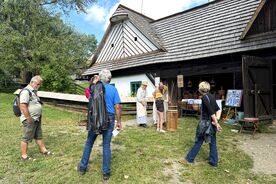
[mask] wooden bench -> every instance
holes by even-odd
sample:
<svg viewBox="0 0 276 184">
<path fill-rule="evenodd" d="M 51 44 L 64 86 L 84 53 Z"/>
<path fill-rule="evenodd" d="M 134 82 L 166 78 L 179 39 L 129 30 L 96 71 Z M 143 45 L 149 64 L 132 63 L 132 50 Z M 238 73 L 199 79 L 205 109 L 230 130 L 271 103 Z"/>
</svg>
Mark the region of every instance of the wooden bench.
<svg viewBox="0 0 276 184">
<path fill-rule="evenodd" d="M 247 118 L 241 119 L 239 120 L 240 128 L 239 132 L 241 133 L 243 130 L 248 129 L 246 130 L 251 129 L 253 132 L 253 136 L 258 129 L 259 123 L 259 118 L 251 117 L 253 118 Z"/>
</svg>

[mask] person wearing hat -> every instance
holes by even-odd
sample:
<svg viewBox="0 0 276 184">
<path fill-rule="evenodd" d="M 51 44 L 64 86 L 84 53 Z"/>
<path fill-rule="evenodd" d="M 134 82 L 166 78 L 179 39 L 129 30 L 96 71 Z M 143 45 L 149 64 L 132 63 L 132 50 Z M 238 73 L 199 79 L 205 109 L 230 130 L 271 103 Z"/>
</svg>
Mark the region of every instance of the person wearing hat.
<svg viewBox="0 0 276 184">
<path fill-rule="evenodd" d="M 136 104 L 137 116 L 137 122 L 138 126 L 140 126 L 146 128 L 147 126 L 147 99 L 146 101 L 147 94 L 147 90 L 146 90 L 148 83 L 147 81 L 143 81 L 142 84 L 137 91 L 137 100 Z"/>
<path fill-rule="evenodd" d="M 162 95 L 164 106 L 163 121 L 163 126 L 167 125 L 166 124 L 166 111 L 168 110 L 169 98 L 168 93 L 168 89 L 167 85 L 166 85 L 162 82 L 160 82 L 158 86 L 162 87 L 160 88 L 164 87 L 164 89 L 162 93 Z M 153 122 L 155 126 L 157 126 L 158 118 L 159 117 L 157 112 L 155 100 L 153 103 Z"/>
<path fill-rule="evenodd" d="M 194 145 L 187 155 L 186 156 L 184 160 L 181 160 L 181 163 L 193 163 L 196 156 L 200 150 L 201 146 L 204 142 L 208 143 L 210 148 L 209 157 L 209 164 L 212 166 L 216 167 L 218 164 L 218 155 L 217 151 L 216 134 L 217 131 L 221 131 L 222 129 L 219 123 L 218 122 L 220 109 L 216 102 L 215 97 L 211 94 L 209 93 L 210 89 L 210 85 L 208 82 L 204 81 L 199 84 L 199 88 L 198 90 L 202 95 L 201 116 L 196 131 L 196 136 Z"/>
</svg>

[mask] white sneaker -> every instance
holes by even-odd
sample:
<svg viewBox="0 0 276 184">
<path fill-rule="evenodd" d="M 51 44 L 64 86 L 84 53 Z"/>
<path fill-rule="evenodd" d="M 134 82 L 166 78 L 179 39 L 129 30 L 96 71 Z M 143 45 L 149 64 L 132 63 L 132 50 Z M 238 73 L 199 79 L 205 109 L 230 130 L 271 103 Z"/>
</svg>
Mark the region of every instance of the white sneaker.
<svg viewBox="0 0 276 184">
<path fill-rule="evenodd" d="M 160 130 L 160 128 L 158 128 L 155 130 L 159 132 Z"/>
<path fill-rule="evenodd" d="M 165 133 L 166 131 L 162 129 L 158 130 L 162 133 Z"/>
</svg>

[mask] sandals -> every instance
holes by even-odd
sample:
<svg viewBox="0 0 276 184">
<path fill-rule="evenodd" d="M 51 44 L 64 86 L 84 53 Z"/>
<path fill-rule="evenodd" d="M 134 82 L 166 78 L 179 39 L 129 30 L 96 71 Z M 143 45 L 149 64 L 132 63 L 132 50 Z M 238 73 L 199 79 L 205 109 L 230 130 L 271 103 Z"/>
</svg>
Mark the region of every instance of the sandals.
<svg viewBox="0 0 276 184">
<path fill-rule="evenodd" d="M 22 157 L 21 158 L 22 161 L 30 161 L 34 159 L 28 156 L 26 158 Z"/>
<path fill-rule="evenodd" d="M 51 155 L 52 155 L 52 152 L 51 152 L 47 150 L 48 151 L 42 152 L 40 153 L 44 155 L 46 156 Z"/>
<path fill-rule="evenodd" d="M 34 160 L 32 161 L 36 160 L 28 156 L 25 158 L 21 156 L 21 161 L 31 161 Z M 54 154 L 48 150 L 44 152 L 41 152 L 42 155 L 47 156 Z"/>
</svg>

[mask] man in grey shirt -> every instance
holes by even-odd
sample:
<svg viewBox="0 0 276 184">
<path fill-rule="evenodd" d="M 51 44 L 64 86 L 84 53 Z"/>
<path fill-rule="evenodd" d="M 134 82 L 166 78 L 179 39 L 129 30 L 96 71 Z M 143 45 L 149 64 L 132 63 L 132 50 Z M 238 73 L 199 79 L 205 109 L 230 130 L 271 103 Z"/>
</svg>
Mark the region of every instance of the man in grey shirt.
<svg viewBox="0 0 276 184">
<path fill-rule="evenodd" d="M 39 148 L 41 153 L 45 155 L 47 155 L 51 154 L 51 152 L 47 150 L 43 141 L 42 136 L 41 121 L 42 109 L 42 105 L 40 100 L 38 96 L 37 97 L 37 92 L 39 88 L 42 83 L 42 79 L 41 77 L 37 75 L 32 78 L 28 86 L 26 87 L 28 90 L 24 89 L 21 91 L 20 96 L 20 109 L 22 113 L 20 119 L 22 123 L 23 129 L 23 134 L 21 142 L 21 160 L 25 161 L 26 160 L 31 160 L 32 158 L 28 156 L 27 151 L 28 147 L 28 143 L 30 143 L 34 138 Z M 30 96 L 29 92 L 30 90 L 31 94 Z"/>
</svg>

